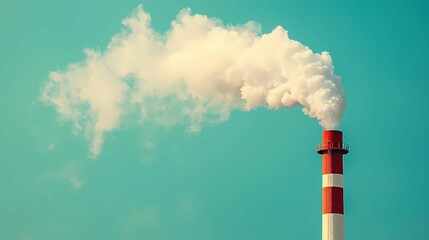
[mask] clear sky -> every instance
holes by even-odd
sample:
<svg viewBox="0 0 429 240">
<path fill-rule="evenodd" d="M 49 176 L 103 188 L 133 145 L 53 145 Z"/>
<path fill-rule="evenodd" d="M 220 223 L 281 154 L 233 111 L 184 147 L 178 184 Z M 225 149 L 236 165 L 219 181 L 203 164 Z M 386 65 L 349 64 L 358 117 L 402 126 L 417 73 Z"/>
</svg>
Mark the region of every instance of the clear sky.
<svg viewBox="0 0 429 240">
<path fill-rule="evenodd" d="M 149 1 L 25 1 L 0 1 L 0 239 L 147 239 L 184 240 L 321 239 L 321 157 L 315 153 L 315 145 L 320 142 L 322 129 L 315 120 L 304 115 L 299 107 L 274 111 L 263 109 L 246 112 L 234 111 L 228 121 L 215 126 L 205 126 L 200 134 L 190 134 L 180 125 L 167 129 L 150 124 L 139 126 L 127 124 L 108 134 L 101 155 L 95 160 L 88 157 L 88 140 L 82 132 L 75 131 L 70 122 L 61 122 L 54 108 L 48 107 L 39 100 L 41 86 L 46 82 L 50 71 L 64 68 L 67 64 L 84 59 L 83 48 L 104 49 L 113 35 L 120 31 L 122 22 L 140 3 L 152 17 L 152 27 L 161 32 L 168 30 L 170 22 L 182 8 L 189 7 L 195 12 L 222 19 L 224 23 L 243 24 L 250 20 L 259 21 L 265 34 L 280 24 L 289 31 L 290 37 L 312 48 L 315 52 L 328 51 L 332 55 L 336 74 L 341 76 L 347 97 L 347 105 L 340 128 L 344 133 L 344 141 L 350 144 L 352 150 L 345 158 L 345 236 L 347 240 L 396 239 L 427 239 L 429 223 L 429 159 L 426 152 L 429 116 L 429 60 L 429 5 L 427 1 L 241 1 L 206 0 L 190 1 L 167 0 Z"/>
</svg>

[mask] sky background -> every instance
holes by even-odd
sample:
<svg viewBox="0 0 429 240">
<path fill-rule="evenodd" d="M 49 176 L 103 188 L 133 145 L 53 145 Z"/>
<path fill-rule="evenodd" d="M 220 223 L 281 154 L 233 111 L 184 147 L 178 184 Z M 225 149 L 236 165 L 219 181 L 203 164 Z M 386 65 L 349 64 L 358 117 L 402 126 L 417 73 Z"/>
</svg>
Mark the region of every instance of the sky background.
<svg viewBox="0 0 429 240">
<path fill-rule="evenodd" d="M 152 17 L 152 25 L 158 32 L 169 30 L 169 23 L 182 8 L 189 7 L 195 12 L 222 19 L 224 23 L 241 24 L 253 19 L 261 24 L 263 33 L 271 32 L 278 24 L 288 30 L 290 37 L 308 46 L 315 52 L 328 51 L 332 55 L 336 74 L 342 77 L 348 103 L 340 127 L 344 132 L 344 141 L 350 144 L 352 150 L 345 158 L 345 238 L 349 240 L 396 239 L 428 239 L 429 217 L 429 159 L 426 154 L 429 116 L 429 60 L 429 3 L 425 1 L 391 1 L 387 4 L 370 1 L 222 1 L 180 1 L 176 0 L 140 1 L 0 1 L 0 239 L 139 239 L 188 240 L 321 239 L 321 157 L 315 153 L 315 145 L 320 142 L 322 129 L 315 120 L 304 115 L 299 108 L 276 110 L 259 109 L 249 112 L 233 112 L 229 120 L 216 126 L 205 126 L 200 134 L 190 134 L 180 125 L 168 129 L 151 125 L 136 126 L 123 124 L 120 129 L 108 134 L 101 155 L 95 160 L 88 157 L 88 141 L 82 133 L 74 131 L 71 122 L 61 122 L 54 108 L 45 106 L 39 99 L 41 86 L 47 81 L 49 71 L 62 69 L 70 63 L 85 59 L 83 48 L 104 49 L 112 36 L 120 31 L 122 22 L 140 3 Z"/>
</svg>

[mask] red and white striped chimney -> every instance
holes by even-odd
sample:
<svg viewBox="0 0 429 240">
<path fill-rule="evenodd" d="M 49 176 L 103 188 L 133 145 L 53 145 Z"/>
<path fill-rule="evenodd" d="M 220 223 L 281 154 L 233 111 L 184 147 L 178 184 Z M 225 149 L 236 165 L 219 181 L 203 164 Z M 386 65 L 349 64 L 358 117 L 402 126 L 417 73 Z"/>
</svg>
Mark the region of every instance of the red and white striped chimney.
<svg viewBox="0 0 429 240">
<path fill-rule="evenodd" d="M 343 191 L 343 154 L 348 154 L 348 146 L 342 142 L 342 132 L 337 130 L 325 130 L 322 134 L 322 143 L 317 148 L 317 153 L 322 154 L 322 240 L 344 240 L 344 214 Z"/>
</svg>

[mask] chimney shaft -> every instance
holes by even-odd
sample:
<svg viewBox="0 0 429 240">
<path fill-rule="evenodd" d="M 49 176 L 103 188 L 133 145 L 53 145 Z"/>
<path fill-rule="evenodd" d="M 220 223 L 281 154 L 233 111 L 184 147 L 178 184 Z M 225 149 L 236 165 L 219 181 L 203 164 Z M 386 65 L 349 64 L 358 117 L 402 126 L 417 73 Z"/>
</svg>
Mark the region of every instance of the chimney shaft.
<svg viewBox="0 0 429 240">
<path fill-rule="evenodd" d="M 322 240 L 344 240 L 344 215 L 343 192 L 343 154 L 348 154 L 348 146 L 342 142 L 342 132 L 337 130 L 325 130 L 322 134 L 322 143 L 317 148 L 317 153 L 322 154 Z"/>
</svg>

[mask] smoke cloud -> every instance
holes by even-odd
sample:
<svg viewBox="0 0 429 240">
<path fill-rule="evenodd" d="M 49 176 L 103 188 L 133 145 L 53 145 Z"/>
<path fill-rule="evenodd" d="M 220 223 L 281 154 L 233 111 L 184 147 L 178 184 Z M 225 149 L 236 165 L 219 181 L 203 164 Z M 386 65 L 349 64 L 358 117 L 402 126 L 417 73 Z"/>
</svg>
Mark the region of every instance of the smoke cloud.
<svg viewBox="0 0 429 240">
<path fill-rule="evenodd" d="M 118 128 L 126 116 L 137 115 L 142 123 L 151 122 L 165 126 L 184 124 L 190 132 L 199 132 L 204 124 L 213 124 L 226 121 L 232 110 L 249 110 L 260 107 L 272 109 L 301 106 L 304 113 L 313 118 L 317 118 L 324 128 L 335 128 L 338 124 L 345 106 L 345 95 L 338 76 L 334 75 L 331 56 L 327 52 L 315 53 L 306 46 L 289 38 L 286 30 L 279 26 L 270 33 L 261 35 L 259 25 L 253 21 L 242 25 L 225 25 L 218 19 L 191 13 L 190 9 L 183 9 L 171 24 L 170 30 L 163 34 L 157 33 L 150 25 L 151 18 L 139 5 L 131 16 L 123 20 L 124 29 L 118 34 L 114 36 L 104 51 L 89 49 L 85 50 L 86 60 L 71 64 L 64 69 L 51 72 L 48 81 L 42 88 L 41 97 L 44 102 L 55 107 L 62 119 L 73 121 L 76 128 L 82 130 L 91 142 L 90 151 L 94 158 L 100 153 L 106 133 Z"/>
</svg>

